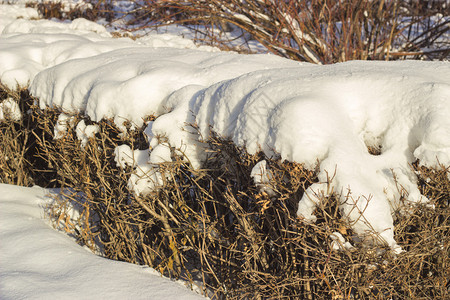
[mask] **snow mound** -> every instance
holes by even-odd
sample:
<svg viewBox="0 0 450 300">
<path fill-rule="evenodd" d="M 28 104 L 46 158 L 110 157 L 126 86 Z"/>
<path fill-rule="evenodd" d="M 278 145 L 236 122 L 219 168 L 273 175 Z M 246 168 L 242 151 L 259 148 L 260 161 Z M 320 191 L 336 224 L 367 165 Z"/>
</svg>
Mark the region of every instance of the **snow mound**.
<svg viewBox="0 0 450 300">
<path fill-rule="evenodd" d="M 0 34 L 7 25 L 11 23 L 20 18 L 29 20 L 30 19 L 37 19 L 39 16 L 38 12 L 32 8 L 26 8 L 24 4 L 20 5 L 6 5 L 0 4 L 1 15 L 0 22 Z"/>
<path fill-rule="evenodd" d="M 218 50 L 214 48 L 205 46 L 198 47 L 190 40 L 184 39 L 178 36 L 168 34 L 162 35 L 152 34 L 134 41 L 128 38 L 112 38 L 110 33 L 106 31 L 105 27 L 98 24 L 81 18 L 68 22 L 58 22 L 47 20 L 27 20 L 38 16 L 36 10 L 15 5 L 0 5 L 0 74 L 1 82 L 10 89 L 15 89 L 17 85 L 24 87 L 31 83 L 37 74 L 47 68 L 75 59 L 94 57 L 103 53 L 125 48 L 132 48 L 136 50 L 145 47 L 146 49 L 159 47 L 164 48 L 169 47 L 182 49 L 191 48 L 212 52 Z M 127 55 L 125 52 L 118 55 Z M 114 64 L 108 66 L 115 68 Z M 141 55 L 149 55 L 147 52 Z M 22 19 L 15 19 L 22 16 Z"/>
<path fill-rule="evenodd" d="M 17 85 L 25 87 L 33 80 L 37 73 L 49 67 L 57 65 L 69 60 L 88 57 L 118 49 L 132 46 L 136 47 L 140 46 L 129 41 L 121 39 L 117 40 L 102 37 L 92 32 L 75 34 L 63 33 L 51 33 L 39 32 L 41 33 L 4 34 L 0 36 L 0 74 L 1 82 L 11 89 L 15 89 Z M 25 20 L 18 20 L 18 21 L 29 22 Z"/>
<path fill-rule="evenodd" d="M 250 56 L 246 57 L 235 54 L 202 52 L 193 50 L 181 49 L 141 47 L 121 49 L 82 59 L 73 59 L 45 70 L 37 74 L 30 89 L 34 96 L 39 97 L 42 108 L 46 106 L 56 106 L 71 112 L 85 111 L 92 120 L 98 121 L 104 118 L 120 117 L 122 121 L 129 120 L 137 126 L 143 126 L 143 116 L 154 114 L 158 115 L 168 111 L 163 104 L 163 100 L 177 90 L 190 85 L 197 85 L 208 86 L 219 81 L 236 77 L 253 70 L 258 70 L 281 65 L 287 65 L 297 66 L 298 63 L 283 60 L 277 57 L 266 55 Z"/>
</svg>

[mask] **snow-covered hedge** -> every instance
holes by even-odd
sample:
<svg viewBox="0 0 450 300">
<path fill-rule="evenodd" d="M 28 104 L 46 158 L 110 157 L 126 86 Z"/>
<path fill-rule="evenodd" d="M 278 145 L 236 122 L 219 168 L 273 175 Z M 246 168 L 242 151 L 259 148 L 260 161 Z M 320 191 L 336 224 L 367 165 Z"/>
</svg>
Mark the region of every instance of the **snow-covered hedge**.
<svg viewBox="0 0 450 300">
<path fill-rule="evenodd" d="M 424 203 L 428 201 L 418 190 L 416 176 L 409 166 L 417 160 L 425 167 L 450 166 L 450 139 L 449 73 L 448 63 L 434 62 L 350 62 L 331 66 L 303 65 L 276 57 L 263 55 L 250 56 L 189 50 L 147 48 L 140 45 L 67 61 L 43 70 L 36 75 L 30 87 L 31 94 L 39 98 L 40 107 L 58 107 L 67 112 L 81 112 L 97 123 L 106 118 L 111 119 L 127 135 L 126 122 L 130 122 L 132 128 L 140 128 L 145 124 L 150 147 L 139 164 L 131 184 L 137 193 L 145 194 L 162 181 L 157 163 L 171 161 L 170 155 L 159 154 L 171 147 L 180 150 L 185 158 L 195 168 L 201 168 L 206 157 L 202 141 L 207 141 L 211 130 L 245 148 L 251 155 L 261 150 L 269 157 L 301 163 L 310 170 L 318 170 L 318 181 L 308 189 L 299 202 L 298 215 L 310 221 L 316 220 L 313 212 L 322 195 L 328 195 L 327 185 L 328 177 L 332 177 L 331 188 L 339 195 L 343 216 L 353 223 L 353 228 L 360 236 L 375 229 L 395 251 L 401 251 L 394 239 L 393 214 L 413 203 Z M 371 155 L 367 147 L 379 148 L 380 155 Z M 144 123 L 145 116 L 156 116 L 154 121 Z M 193 124 L 199 127 L 195 132 L 190 128 Z M 87 47 L 98 45 L 89 42 Z"/>
<path fill-rule="evenodd" d="M 79 238 L 81 242 L 111 258 L 152 265 L 169 274 L 201 279 L 203 286 L 216 293 L 239 298 L 260 293 L 261 297 L 331 295 L 362 295 L 410 297 L 439 297 L 448 293 L 442 268 L 448 263 L 449 231 L 450 104 L 449 65 L 444 62 L 352 62 L 328 66 L 300 63 L 269 55 L 246 56 L 219 52 L 212 48 L 192 49 L 157 48 L 153 43 L 161 37 L 137 40 L 113 39 L 100 25 L 81 19 L 68 23 L 21 20 L 1 22 L 0 59 L 2 144 L 6 145 L 0 158 L 2 182 L 61 186 L 66 192 L 50 209 L 57 223 Z M 185 48 L 187 44 L 169 36 L 165 44 Z M 399 261 L 408 265 L 408 272 L 398 275 Z M 423 256 L 429 269 L 424 273 Z"/>
<path fill-rule="evenodd" d="M 148 131 L 145 126 L 131 130 L 125 136 L 112 120 L 104 119 L 96 124 L 81 114 L 68 115 L 54 109 L 41 110 L 23 91 L 21 99 L 14 99 L 24 112 L 21 119 L 6 119 L 1 123 L 2 145 L 17 145 L 5 155 L 16 153 L 15 160 L 2 160 L 2 169 L 1 182 L 29 184 L 37 183 L 61 187 L 63 191 L 48 209 L 55 226 L 77 237 L 80 243 L 109 258 L 149 265 L 170 276 L 182 277 L 203 288 L 208 293 L 239 299 L 258 296 L 265 298 L 282 297 L 318 298 L 351 295 L 355 297 L 444 298 L 449 294 L 446 286 L 447 274 L 444 266 L 449 263 L 450 231 L 450 185 L 448 168 L 428 168 L 415 163 L 411 167 L 418 179 L 418 190 L 431 200 L 427 205 L 413 205 L 408 212 L 395 211 L 395 237 L 405 252 L 395 255 L 374 230 L 366 241 L 343 216 L 339 195 L 332 190 L 333 172 L 324 183 L 327 193 L 318 196 L 319 203 L 314 212 L 316 222 L 305 222 L 297 216 L 297 204 L 307 189 L 318 182 L 317 171 L 307 169 L 304 165 L 266 156 L 262 151 L 251 154 L 228 139 L 213 135 L 202 145 L 209 150 L 200 170 L 183 160 L 181 149 L 168 147 L 171 161 L 159 164 L 158 171 L 162 176 L 157 189 L 151 189 L 144 195 L 137 194 L 130 181 L 136 173 L 143 155 L 148 155 Z M 15 175 L 14 163 L 22 158 L 30 163 L 21 168 L 23 181 L 3 175 L 5 170 Z M 374 246 L 370 240 L 378 237 L 380 242 Z M 3 90 L 2 98 L 8 97 Z"/>
</svg>

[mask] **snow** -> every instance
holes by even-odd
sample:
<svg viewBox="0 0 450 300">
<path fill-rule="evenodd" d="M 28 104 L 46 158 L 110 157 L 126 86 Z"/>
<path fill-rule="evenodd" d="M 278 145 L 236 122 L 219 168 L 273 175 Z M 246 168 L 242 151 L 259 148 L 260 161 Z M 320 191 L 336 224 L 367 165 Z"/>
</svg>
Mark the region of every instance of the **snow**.
<svg viewBox="0 0 450 300">
<path fill-rule="evenodd" d="M 117 166 L 123 169 L 128 166 L 133 168 L 133 172 L 130 177 L 128 183 L 128 187 L 138 195 L 143 194 L 143 195 L 147 194 L 163 184 L 163 177 L 161 173 L 158 169 L 159 164 L 171 161 L 171 153 L 169 145 L 165 144 L 158 144 L 150 154 L 148 150 L 132 150 L 129 146 L 124 144 L 116 147 L 114 153 L 114 159 Z"/>
<path fill-rule="evenodd" d="M 337 232 L 333 232 L 330 236 L 330 237 L 332 240 L 331 244 L 331 248 L 334 250 L 352 250 L 355 248 L 349 242 L 345 240 L 341 233 Z"/>
<path fill-rule="evenodd" d="M 1 34 L 0 43 L 0 75 L 3 84 L 12 89 L 18 86 L 27 86 L 39 72 L 49 67 L 54 66 L 73 59 L 91 57 L 102 53 L 125 48 L 133 48 L 138 49 L 144 46 L 148 48 L 169 47 L 185 49 L 190 48 L 210 52 L 218 51 L 216 48 L 205 46 L 198 47 L 191 41 L 172 34 L 151 34 L 135 41 L 128 38 L 112 38 L 110 33 L 102 25 L 83 19 L 76 19 L 71 22 L 60 22 L 48 20 L 28 20 L 39 16 L 34 9 L 10 5 L 0 5 L 1 14 L 0 29 Z M 121 51 L 117 55 L 126 55 Z M 19 16 L 22 19 L 14 19 Z M 99 65 L 95 63 L 94 67 Z M 111 63 L 110 67 L 114 67 Z"/>
<path fill-rule="evenodd" d="M 114 159 L 118 167 L 125 168 L 128 166 L 134 167 L 136 164 L 136 160 L 134 152 L 129 146 L 124 144 L 116 147 L 114 153 Z M 145 159 L 142 163 L 146 163 Z"/>
<path fill-rule="evenodd" d="M 52 201 L 47 196 L 51 191 L 39 187 L 27 188 L 0 184 L 0 299 L 6 299 L 139 299 L 205 299 L 190 291 L 179 282 L 175 282 L 163 277 L 151 268 L 106 259 L 98 256 L 79 246 L 69 237 L 54 230 L 43 218 L 45 205 Z"/>
<path fill-rule="evenodd" d="M 20 18 L 25 19 L 37 19 L 39 16 L 38 12 L 35 9 L 31 8 L 26 8 L 22 5 L 0 5 L 1 9 L 0 28 L 0 32 L 2 32 L 6 26 L 12 23 L 18 19 Z"/>
<path fill-rule="evenodd" d="M 82 120 L 77 124 L 76 129 L 76 134 L 81 143 L 80 143 L 83 148 L 86 146 L 90 138 L 95 136 L 95 134 L 99 132 L 99 126 L 95 124 L 93 125 L 86 125 L 85 121 L 83 120 Z"/>
<path fill-rule="evenodd" d="M 167 48 L 135 47 L 111 51 L 98 55 L 68 61 L 46 69 L 37 74 L 30 89 L 34 95 L 40 98 L 40 107 L 51 106 L 57 106 L 69 112 L 83 111 L 94 121 L 119 116 L 124 120 L 129 120 L 138 127 L 143 126 L 143 116 L 155 114 L 160 116 L 165 110 L 163 100 L 177 90 L 190 85 L 197 85 L 208 86 L 219 81 L 232 78 L 254 70 L 264 69 L 281 65 L 299 65 L 274 56 L 262 55 L 247 57 L 236 54 L 220 53 L 208 53 L 192 50 Z"/>
<path fill-rule="evenodd" d="M 7 120 L 16 121 L 20 121 L 22 117 L 22 114 L 18 103 L 13 99 L 9 97 L 1 102 L 0 103 L 0 122 L 3 122 Z"/>
<path fill-rule="evenodd" d="M 128 184 L 138 194 L 148 193 L 162 184 L 165 176 L 157 165 L 172 160 L 170 147 L 183 154 L 193 167 L 200 168 L 205 157 L 203 140 L 208 139 L 211 129 L 253 153 L 261 150 L 268 156 L 297 162 L 312 170 L 317 168 L 319 181 L 308 188 L 299 203 L 298 216 L 308 222 L 315 222 L 314 210 L 320 197 L 329 195 L 330 191 L 338 193 L 342 213 L 359 235 L 364 237 L 368 232 L 376 231 L 395 252 L 401 251 L 394 238 L 393 212 L 398 209 L 407 210 L 408 205 L 428 201 L 417 189 L 417 178 L 409 165 L 416 160 L 426 167 L 450 166 L 450 66 L 448 62 L 432 62 L 410 61 L 386 62 L 356 61 L 324 66 L 300 63 L 269 55 L 241 55 L 234 53 L 217 52 L 213 48 L 193 49 L 190 44 L 168 36 L 162 48 L 147 40 L 114 39 L 92 22 L 77 20 L 71 23 L 31 21 L 23 19 L 6 24 L 0 39 L 0 80 L 10 88 L 30 82 L 30 92 L 39 99 L 40 108 L 59 107 L 68 114 L 82 113 L 93 121 L 110 118 L 126 133 L 125 120 L 130 121 L 134 128 L 146 126 L 145 133 L 149 139 L 150 148 L 139 153 L 139 160 L 131 149 L 117 150 L 117 163 L 133 165 L 134 170 Z M 261 164 L 255 169 L 266 170 L 267 174 L 253 174 L 257 185 L 265 184 L 271 173 Z M 369 154 L 368 147 L 380 148 L 380 155 Z M 157 117 L 153 122 L 144 125 L 144 118 L 150 115 Z M 198 133 L 191 125 L 197 123 Z"/>
<path fill-rule="evenodd" d="M 261 192 L 266 193 L 270 196 L 275 196 L 276 194 L 270 186 L 270 183 L 272 179 L 272 176 L 269 169 L 268 170 L 267 162 L 266 160 L 262 160 L 255 164 L 250 174 L 255 184 L 259 189 Z"/>
<path fill-rule="evenodd" d="M 62 113 L 58 116 L 58 117 L 57 121 L 54 127 L 54 139 L 59 139 L 63 138 L 66 134 L 67 130 L 71 127 L 74 121 L 74 117 L 72 117 L 66 114 Z"/>
</svg>

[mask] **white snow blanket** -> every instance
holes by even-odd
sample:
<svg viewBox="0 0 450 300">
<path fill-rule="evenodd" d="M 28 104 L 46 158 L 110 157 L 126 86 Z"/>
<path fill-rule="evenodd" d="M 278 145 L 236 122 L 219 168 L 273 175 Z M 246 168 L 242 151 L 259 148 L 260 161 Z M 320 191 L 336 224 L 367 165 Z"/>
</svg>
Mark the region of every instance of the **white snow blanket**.
<svg viewBox="0 0 450 300">
<path fill-rule="evenodd" d="M 299 203 L 298 216 L 314 222 L 314 209 L 319 197 L 331 190 L 339 194 L 343 215 L 353 224 L 354 230 L 361 235 L 375 231 L 395 250 L 399 251 L 393 235 L 393 211 L 410 203 L 427 201 L 418 190 L 416 176 L 409 165 L 416 160 L 427 167 L 450 166 L 450 64 L 446 62 L 403 61 L 399 62 L 365 62 L 359 61 L 323 66 L 300 63 L 268 55 L 242 55 L 230 53 L 182 49 L 150 47 L 148 41 L 112 39 L 94 24 L 91 29 L 88 21 L 76 20 L 70 24 L 52 26 L 50 22 L 19 20 L 6 26 L 0 39 L 0 81 L 11 88 L 31 82 L 30 92 L 39 99 L 41 107 L 60 107 L 67 113 L 83 113 L 95 121 L 112 117 L 119 126 L 128 119 L 137 127 L 143 126 L 143 117 L 152 114 L 158 118 L 147 125 L 146 130 L 151 146 L 144 160 L 140 151 L 136 172 L 128 184 L 137 192 L 143 194 L 157 187 L 163 175 L 158 172 L 158 163 L 171 160 L 167 147 L 180 149 L 195 168 L 199 167 L 205 157 L 200 141 L 208 138 L 211 129 L 253 153 L 262 149 L 266 155 L 301 163 L 312 170 L 318 166 L 319 182 L 310 186 Z M 380 147 L 381 155 L 370 155 L 367 146 Z M 168 144 L 158 144 L 158 136 L 167 136 Z M 189 127 L 193 122 L 199 126 L 199 134 Z M 118 155 L 124 151 L 133 155 L 131 149 L 118 149 Z M 333 177 L 329 187 L 326 183 L 328 177 Z M 178 48 L 186 48 L 181 42 Z"/>
<path fill-rule="evenodd" d="M 179 282 L 175 282 L 163 277 L 156 271 L 150 268 L 106 259 L 98 256 L 76 244 L 73 239 L 54 230 L 44 219 L 44 206 L 51 201 L 47 196 L 50 191 L 38 187 L 28 188 L 0 184 L 0 299 L 12 299 L 159 299 L 163 300 L 176 299 L 206 299 L 189 290 Z"/>
</svg>

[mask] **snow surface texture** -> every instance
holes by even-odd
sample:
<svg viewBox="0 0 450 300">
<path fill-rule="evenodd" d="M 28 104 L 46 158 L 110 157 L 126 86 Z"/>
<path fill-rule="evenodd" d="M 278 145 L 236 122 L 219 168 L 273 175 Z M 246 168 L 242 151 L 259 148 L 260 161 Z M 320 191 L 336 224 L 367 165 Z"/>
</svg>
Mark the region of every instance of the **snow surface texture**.
<svg viewBox="0 0 450 300">
<path fill-rule="evenodd" d="M 42 218 L 44 211 L 43 207 L 51 200 L 45 196 L 50 192 L 39 187 L 27 188 L 0 184 L 0 299 L 12 299 L 164 299 L 205 299 L 190 291 L 180 283 L 161 277 L 158 272 L 150 268 L 102 258 L 79 246 L 70 238 L 52 229 Z"/>
<path fill-rule="evenodd" d="M 449 62 L 404 61 L 400 62 L 351 62 L 326 66 L 304 64 L 268 55 L 244 55 L 169 48 L 154 48 L 129 40 L 115 40 L 92 32 L 68 31 L 58 25 L 47 29 L 32 21 L 23 21 L 32 24 L 27 27 L 39 31 L 39 35 L 8 32 L 0 37 L 0 80 L 12 88 L 23 73 L 32 83 L 29 91 L 39 99 L 41 108 L 58 106 L 68 113 L 82 112 L 95 121 L 111 117 L 126 132 L 123 122 L 128 119 L 137 127 L 144 126 L 143 117 L 152 114 L 158 119 L 147 124 L 145 131 L 151 143 L 146 162 L 139 153 L 139 162 L 131 161 L 136 170 L 129 184 L 137 193 L 144 194 L 159 186 L 163 178 L 158 169 L 158 164 L 171 159 L 169 146 L 183 153 L 194 167 L 200 167 L 205 154 L 201 140 L 207 139 L 211 129 L 253 153 L 262 150 L 267 155 L 301 163 L 312 170 L 318 166 L 319 182 L 310 186 L 299 203 L 298 215 L 308 221 L 315 221 L 313 211 L 321 195 L 327 195 L 333 191 L 339 193 L 342 213 L 352 224 L 354 230 L 361 235 L 374 230 L 396 251 L 400 251 L 393 237 L 393 211 L 410 203 L 427 201 L 418 190 L 416 177 L 409 164 L 418 159 L 423 166 L 450 165 L 450 68 Z M 265 171 L 256 183 L 268 188 L 264 177 L 270 178 L 270 170 L 261 165 Z M 367 146 L 380 148 L 381 155 L 370 155 Z M 199 133 L 188 126 L 197 122 Z M 127 163 L 126 159 L 118 157 L 118 164 Z M 136 154 L 130 149 L 125 151 L 130 157 Z M 34 62 L 35 70 L 28 70 Z"/>
</svg>

